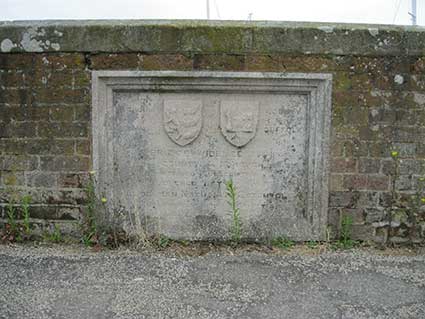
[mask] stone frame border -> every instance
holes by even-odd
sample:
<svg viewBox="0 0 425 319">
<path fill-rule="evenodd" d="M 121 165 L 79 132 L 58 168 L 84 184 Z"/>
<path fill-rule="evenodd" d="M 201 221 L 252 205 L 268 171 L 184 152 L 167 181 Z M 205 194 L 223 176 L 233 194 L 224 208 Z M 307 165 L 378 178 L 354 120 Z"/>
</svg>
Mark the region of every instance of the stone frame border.
<svg viewBox="0 0 425 319">
<path fill-rule="evenodd" d="M 109 199 L 108 205 L 114 202 L 113 175 L 113 154 L 112 131 L 108 128 L 113 127 L 113 91 L 118 90 L 130 90 L 160 92 L 182 92 L 186 91 L 195 92 L 245 92 L 248 88 L 251 93 L 294 93 L 307 95 L 309 103 L 307 113 L 309 132 L 306 152 L 307 156 L 307 186 L 306 210 L 312 225 L 312 240 L 326 240 L 329 188 L 329 170 L 331 118 L 332 74 L 318 73 L 235 72 L 207 71 L 92 71 L 92 144 L 93 168 L 97 173 L 97 191 Z M 107 221 L 111 216 L 105 216 Z"/>
</svg>

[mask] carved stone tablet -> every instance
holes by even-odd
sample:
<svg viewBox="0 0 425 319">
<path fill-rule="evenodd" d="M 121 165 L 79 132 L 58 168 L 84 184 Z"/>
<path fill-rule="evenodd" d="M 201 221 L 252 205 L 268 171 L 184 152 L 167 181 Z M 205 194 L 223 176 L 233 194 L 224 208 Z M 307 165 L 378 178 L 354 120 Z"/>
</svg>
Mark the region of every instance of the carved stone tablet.
<svg viewBox="0 0 425 319">
<path fill-rule="evenodd" d="M 226 195 L 225 182 L 232 178 L 236 188 L 237 205 L 240 210 L 243 237 L 257 240 L 285 236 L 297 240 L 316 240 L 325 238 L 327 218 L 331 75 L 322 74 L 307 74 L 227 72 L 178 72 L 98 71 L 93 73 L 93 167 L 97 172 L 97 192 L 108 198 L 106 222 L 123 226 L 127 231 L 146 235 L 161 234 L 178 239 L 225 239 L 231 236 L 232 216 Z"/>
</svg>

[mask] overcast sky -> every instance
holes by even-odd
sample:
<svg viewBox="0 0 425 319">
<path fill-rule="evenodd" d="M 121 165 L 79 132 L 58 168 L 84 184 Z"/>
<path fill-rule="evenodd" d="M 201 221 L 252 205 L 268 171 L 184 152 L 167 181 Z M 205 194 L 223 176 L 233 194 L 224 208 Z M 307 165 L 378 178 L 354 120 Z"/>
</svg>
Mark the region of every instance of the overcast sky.
<svg viewBox="0 0 425 319">
<path fill-rule="evenodd" d="M 409 15 L 411 0 L 209 0 L 210 4 L 211 19 L 236 20 L 247 20 L 251 13 L 252 20 L 312 21 L 393 24 L 411 24 Z M 0 20 L 67 19 L 206 19 L 206 0 L 0 0 Z M 418 6 L 418 25 L 425 25 L 425 0 L 417 0 Z"/>
</svg>

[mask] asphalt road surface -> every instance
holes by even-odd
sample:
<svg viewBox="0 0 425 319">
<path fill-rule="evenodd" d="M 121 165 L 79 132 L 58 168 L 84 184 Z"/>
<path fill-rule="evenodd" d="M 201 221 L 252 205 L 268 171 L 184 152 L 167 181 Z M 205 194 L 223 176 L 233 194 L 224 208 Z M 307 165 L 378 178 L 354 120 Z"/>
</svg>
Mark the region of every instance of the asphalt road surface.
<svg viewBox="0 0 425 319">
<path fill-rule="evenodd" d="M 174 254 L 157 252 L 141 253 L 126 251 L 111 251 L 96 253 L 81 249 L 62 246 L 50 247 L 0 246 L 0 318 L 198 318 L 294 318 L 425 318 L 425 254 L 410 256 L 380 253 L 376 251 L 354 250 L 347 252 L 327 252 L 319 254 L 309 254 L 295 251 L 283 254 L 270 254 L 259 252 L 233 252 L 213 251 L 201 256 L 181 256 Z"/>
</svg>

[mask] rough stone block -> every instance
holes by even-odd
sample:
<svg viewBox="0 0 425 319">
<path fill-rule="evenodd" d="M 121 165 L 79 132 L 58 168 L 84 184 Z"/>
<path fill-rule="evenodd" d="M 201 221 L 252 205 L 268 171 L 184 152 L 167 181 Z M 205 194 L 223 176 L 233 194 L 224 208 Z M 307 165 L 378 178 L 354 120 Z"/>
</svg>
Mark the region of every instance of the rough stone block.
<svg viewBox="0 0 425 319">
<path fill-rule="evenodd" d="M 49 172 L 40 172 L 37 171 L 33 172 L 27 172 L 26 175 L 27 182 L 27 186 L 32 187 L 38 187 L 51 188 L 56 186 L 56 181 L 57 177 L 55 173 Z"/>
</svg>

